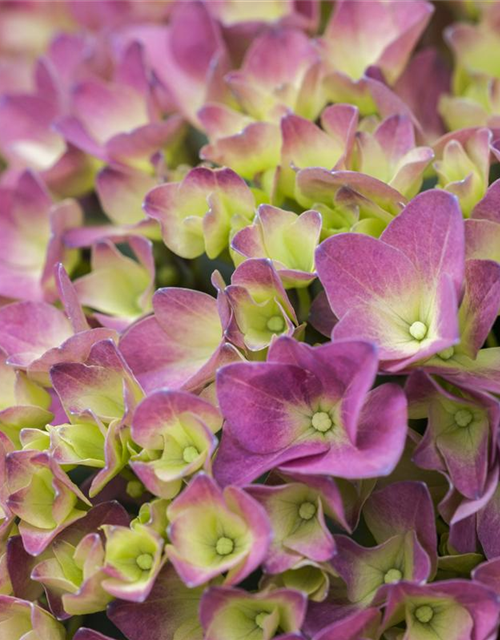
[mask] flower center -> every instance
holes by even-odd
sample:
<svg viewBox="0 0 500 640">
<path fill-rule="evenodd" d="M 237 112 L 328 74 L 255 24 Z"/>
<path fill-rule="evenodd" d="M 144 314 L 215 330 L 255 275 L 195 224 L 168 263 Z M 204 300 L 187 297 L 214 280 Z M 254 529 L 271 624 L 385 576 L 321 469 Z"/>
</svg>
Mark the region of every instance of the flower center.
<svg viewBox="0 0 500 640">
<path fill-rule="evenodd" d="M 394 583 L 400 581 L 402 578 L 402 573 L 399 569 L 393 568 L 392 567 L 384 576 L 384 583 L 387 584 Z"/>
<path fill-rule="evenodd" d="M 434 615 L 433 608 L 428 605 L 422 605 L 416 609 L 414 614 L 417 620 L 422 623 L 427 623 L 431 621 Z"/>
<path fill-rule="evenodd" d="M 317 510 L 316 507 L 312 502 L 306 501 L 301 504 L 299 508 L 299 514 L 300 518 L 304 520 L 308 520 L 312 519 L 315 515 Z"/>
<path fill-rule="evenodd" d="M 445 361 L 450 359 L 454 354 L 454 348 L 455 347 L 451 346 L 437 353 L 438 357 Z"/>
<path fill-rule="evenodd" d="M 457 425 L 461 427 L 466 427 L 473 421 L 473 416 L 471 412 L 467 409 L 461 409 L 455 413 L 454 418 Z"/>
<path fill-rule="evenodd" d="M 327 431 L 333 427 L 333 423 L 328 413 L 324 412 L 316 412 L 312 417 L 312 427 L 318 431 L 323 433 Z"/>
<path fill-rule="evenodd" d="M 198 456 L 199 455 L 199 451 L 193 446 L 189 446 L 183 449 L 183 459 L 186 463 L 190 463 L 194 461 Z"/>
<path fill-rule="evenodd" d="M 279 333 L 283 331 L 285 327 L 285 322 L 282 316 L 273 316 L 267 321 L 267 325 L 268 330 L 274 333 Z"/>
<path fill-rule="evenodd" d="M 424 339 L 427 333 L 428 328 L 425 324 L 419 321 L 415 321 L 409 328 L 409 332 L 412 337 L 416 340 L 420 341 Z"/>
<path fill-rule="evenodd" d="M 151 554 L 147 553 L 143 553 L 136 558 L 136 562 L 140 569 L 144 571 L 146 571 L 150 570 L 153 565 L 153 557 Z"/>
<path fill-rule="evenodd" d="M 137 498 L 141 497 L 145 490 L 144 485 L 140 481 L 136 480 L 132 480 L 127 483 L 126 490 L 127 494 L 133 498 Z"/>
<path fill-rule="evenodd" d="M 225 556 L 229 555 L 233 552 L 234 548 L 234 541 L 231 539 L 223 536 L 218 539 L 216 545 L 216 550 L 217 554 L 221 556 Z"/>
</svg>

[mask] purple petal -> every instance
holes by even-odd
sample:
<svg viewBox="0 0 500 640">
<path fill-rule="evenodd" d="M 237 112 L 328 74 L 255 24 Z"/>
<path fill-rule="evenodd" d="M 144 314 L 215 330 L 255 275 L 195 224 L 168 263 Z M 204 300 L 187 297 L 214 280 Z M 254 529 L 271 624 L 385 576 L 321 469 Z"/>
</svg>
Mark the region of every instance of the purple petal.
<svg viewBox="0 0 500 640">
<path fill-rule="evenodd" d="M 488 220 L 493 222 L 500 223 L 500 180 L 495 180 L 489 187 L 485 195 L 475 206 L 470 218 Z"/>
<path fill-rule="evenodd" d="M 457 298 L 460 294 L 464 275 L 464 224 L 457 198 L 442 190 L 432 190 L 424 192 L 413 199 L 383 233 L 381 239 L 388 244 L 397 248 L 405 254 L 415 266 L 422 280 L 428 288 L 433 289 L 440 277 L 444 274 L 450 277 L 456 289 Z"/>
<path fill-rule="evenodd" d="M 461 336 L 459 350 L 474 360 L 478 352 L 485 342 L 500 309 L 500 264 L 487 260 L 468 260 L 466 264 L 465 281 L 465 292 L 460 306 L 459 317 Z"/>
<path fill-rule="evenodd" d="M 313 410 L 310 405 L 322 395 L 322 385 L 314 375 L 296 366 L 273 363 L 262 364 L 254 363 L 236 363 L 223 368 L 219 372 L 217 378 L 217 388 L 220 407 L 224 416 L 233 426 L 233 433 L 247 450 L 256 453 L 275 453 L 292 444 L 308 427 Z"/>
<path fill-rule="evenodd" d="M 314 636 L 312 640 L 361 640 L 365 634 L 368 638 L 373 631 L 379 627 L 381 614 L 377 608 L 367 608 L 369 609 L 360 610 L 353 614 L 349 615 L 345 618 L 326 627 Z"/>
<path fill-rule="evenodd" d="M 165 640 L 165 638 L 173 638 L 179 628 L 188 623 L 192 623 L 190 640 L 202 640 L 202 634 L 201 627 L 197 624 L 199 599 L 204 589 L 188 589 L 177 576 L 173 565 L 167 564 L 162 569 L 148 598 L 142 603 L 127 602 L 118 600 L 111 604 L 109 610 L 109 616 L 113 623 L 131 640 L 143 640 L 145 626 L 147 627 L 149 640 Z"/>
<path fill-rule="evenodd" d="M 437 539 L 434 508 L 427 486 L 423 483 L 410 481 L 405 481 L 392 484 L 373 493 L 366 502 L 363 511 L 367 524 L 378 543 L 382 543 L 391 537 L 412 530 L 416 532 L 419 541 L 431 559 L 434 567 L 437 561 L 436 553 Z"/>
</svg>

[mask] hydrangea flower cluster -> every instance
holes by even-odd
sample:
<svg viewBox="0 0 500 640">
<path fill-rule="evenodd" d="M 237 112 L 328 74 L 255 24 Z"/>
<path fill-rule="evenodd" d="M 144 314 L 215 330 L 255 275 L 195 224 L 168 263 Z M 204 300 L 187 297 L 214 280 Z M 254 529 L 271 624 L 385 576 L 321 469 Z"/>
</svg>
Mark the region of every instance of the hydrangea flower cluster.
<svg viewBox="0 0 500 640">
<path fill-rule="evenodd" d="M 7 640 L 448 640 L 496 640 L 500 627 L 500 146 L 500 3 L 475 0 L 430 3 L 425 0 L 5 0 L 0 8 L 0 638 Z"/>
</svg>

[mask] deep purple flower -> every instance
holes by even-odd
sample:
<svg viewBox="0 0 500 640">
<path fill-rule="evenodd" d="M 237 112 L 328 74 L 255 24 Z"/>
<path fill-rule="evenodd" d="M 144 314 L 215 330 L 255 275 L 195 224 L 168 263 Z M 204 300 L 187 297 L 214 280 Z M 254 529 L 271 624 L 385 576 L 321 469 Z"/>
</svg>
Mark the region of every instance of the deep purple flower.
<svg viewBox="0 0 500 640">
<path fill-rule="evenodd" d="M 369 343 L 341 341 L 314 348 L 284 337 L 272 343 L 267 363 L 236 363 L 220 369 L 217 380 L 217 392 L 222 413 L 226 419 L 222 442 L 215 464 L 215 475 L 223 482 L 244 483 L 277 466 L 292 472 L 331 475 L 346 478 L 363 478 L 389 474 L 399 459 L 406 435 L 406 401 L 400 388 L 391 384 L 383 385 L 370 392 L 377 366 L 376 350 Z"/>
</svg>

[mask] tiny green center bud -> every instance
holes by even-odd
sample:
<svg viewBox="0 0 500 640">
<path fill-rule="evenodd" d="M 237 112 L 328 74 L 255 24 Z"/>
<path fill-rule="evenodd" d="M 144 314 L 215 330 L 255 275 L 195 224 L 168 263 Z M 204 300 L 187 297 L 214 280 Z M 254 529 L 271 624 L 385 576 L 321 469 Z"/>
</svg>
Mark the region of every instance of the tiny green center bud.
<svg viewBox="0 0 500 640">
<path fill-rule="evenodd" d="M 183 449 L 183 459 L 186 463 L 190 463 L 194 461 L 198 456 L 199 452 L 196 447 L 192 446 L 189 446 Z"/>
<path fill-rule="evenodd" d="M 299 508 L 299 515 L 301 519 L 306 520 L 311 520 L 315 515 L 317 510 L 316 506 L 312 502 L 306 501 L 301 504 Z"/>
<path fill-rule="evenodd" d="M 438 357 L 445 361 L 450 359 L 454 354 L 454 348 L 455 347 L 451 346 L 437 353 Z"/>
<path fill-rule="evenodd" d="M 427 326 L 422 322 L 416 320 L 409 328 L 409 332 L 412 337 L 416 340 L 420 341 L 424 339 L 427 333 Z"/>
<path fill-rule="evenodd" d="M 470 410 L 466 409 L 461 409 L 455 413 L 454 418 L 457 425 L 461 427 L 466 427 L 473 421 L 473 416 Z"/>
<path fill-rule="evenodd" d="M 282 316 L 273 316 L 267 321 L 267 325 L 268 330 L 274 333 L 280 333 L 284 330 L 285 326 L 285 322 Z"/>
<path fill-rule="evenodd" d="M 137 498 L 141 497 L 145 490 L 144 485 L 138 480 L 132 480 L 127 483 L 126 491 L 129 496 L 133 498 Z"/>
<path fill-rule="evenodd" d="M 415 610 L 414 614 L 416 619 L 420 622 L 425 624 L 431 621 L 434 615 L 433 608 L 428 605 L 422 605 Z"/>
<path fill-rule="evenodd" d="M 220 537 L 217 541 L 216 546 L 216 550 L 217 554 L 221 556 L 225 556 L 229 555 L 233 552 L 234 548 L 234 542 L 232 539 L 225 537 Z"/>
<path fill-rule="evenodd" d="M 402 578 L 402 573 L 399 569 L 393 568 L 392 567 L 384 576 L 384 583 L 387 584 L 394 583 L 400 581 Z"/>
<path fill-rule="evenodd" d="M 136 562 L 140 569 L 144 571 L 146 571 L 150 570 L 153 565 L 153 557 L 151 554 L 147 553 L 143 553 L 136 558 Z"/>
<path fill-rule="evenodd" d="M 316 412 L 312 417 L 312 427 L 318 431 L 324 433 L 328 431 L 332 427 L 333 423 L 328 413 L 324 412 Z"/>
<path fill-rule="evenodd" d="M 263 611 L 256 615 L 254 622 L 255 621 L 256 626 L 260 628 L 260 629 L 264 629 L 264 625 L 265 621 L 269 614 L 267 612 Z"/>
</svg>

